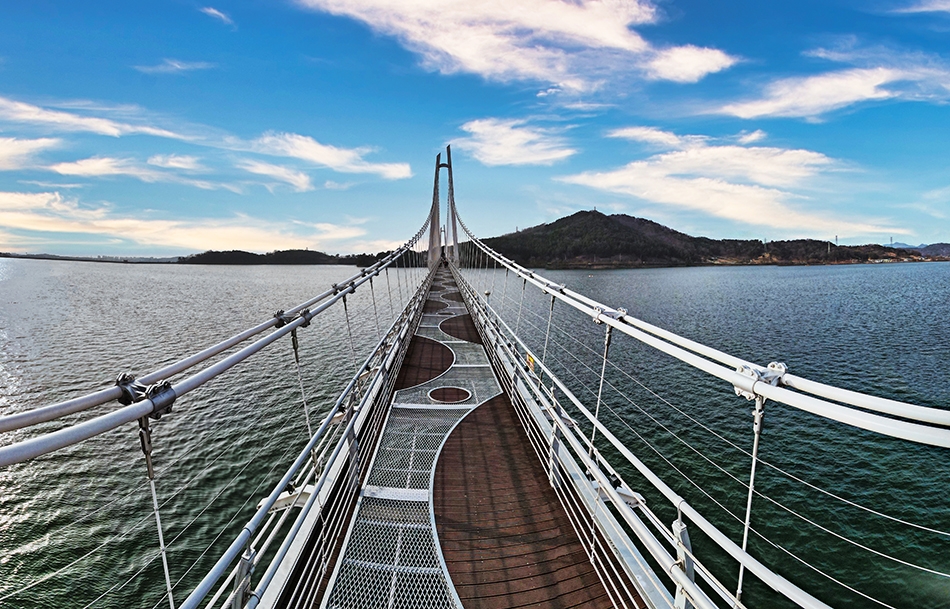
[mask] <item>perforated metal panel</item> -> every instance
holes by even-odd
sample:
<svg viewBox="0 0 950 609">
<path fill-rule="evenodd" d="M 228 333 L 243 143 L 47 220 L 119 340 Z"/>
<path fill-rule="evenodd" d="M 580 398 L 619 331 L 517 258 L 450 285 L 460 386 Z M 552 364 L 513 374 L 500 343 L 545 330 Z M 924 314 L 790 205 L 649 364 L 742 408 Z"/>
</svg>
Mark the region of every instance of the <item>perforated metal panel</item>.
<svg viewBox="0 0 950 609">
<path fill-rule="evenodd" d="M 428 608 L 461 609 L 454 598 L 436 552 L 434 535 L 431 529 L 428 502 L 405 501 L 377 498 L 363 498 L 345 556 L 327 606 L 333 609 L 367 608 L 403 609 Z"/>
<path fill-rule="evenodd" d="M 449 317 L 468 313 L 462 303 L 441 296 L 457 292 L 457 286 L 444 284 L 445 279 L 434 282 L 429 298 L 447 304 L 444 309 L 424 315 L 415 335 L 442 342 L 455 352 L 455 364 L 437 379 L 395 392 L 392 406 L 351 526 L 342 555 L 323 606 L 329 609 L 387 609 L 432 608 L 462 609 L 441 559 L 429 505 L 431 481 L 439 449 L 454 426 L 477 405 L 501 392 L 482 347 L 450 336 L 439 329 L 437 325 Z M 470 393 L 469 398 L 459 403 L 447 404 L 431 398 L 431 390 L 447 387 L 463 388 Z"/>
<path fill-rule="evenodd" d="M 464 367 L 454 366 L 434 380 L 416 386 L 398 391 L 396 395 L 398 402 L 422 404 L 439 404 L 439 402 L 430 398 L 428 394 L 433 389 L 439 387 L 458 387 L 468 390 L 472 396 L 461 404 L 474 406 L 500 393 L 501 389 L 492 372 L 490 367 Z"/>
<path fill-rule="evenodd" d="M 394 488 L 428 489 L 432 470 L 439 447 L 453 426 L 468 412 L 468 408 L 447 410 L 409 409 L 394 407 L 383 435 L 369 479 L 369 485 Z"/>
</svg>

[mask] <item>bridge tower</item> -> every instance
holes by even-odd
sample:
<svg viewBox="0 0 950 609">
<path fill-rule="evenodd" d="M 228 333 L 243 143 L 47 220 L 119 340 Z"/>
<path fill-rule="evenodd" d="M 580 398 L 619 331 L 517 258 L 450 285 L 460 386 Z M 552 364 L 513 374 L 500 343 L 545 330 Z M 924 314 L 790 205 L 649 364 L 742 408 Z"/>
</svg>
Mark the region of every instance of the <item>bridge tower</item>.
<svg viewBox="0 0 950 609">
<path fill-rule="evenodd" d="M 454 197 L 454 188 L 451 155 L 451 147 L 446 146 L 446 162 L 442 164 L 440 152 L 436 158 L 432 205 L 430 215 L 428 262 L 430 267 L 438 263 L 441 257 L 443 244 L 446 259 L 458 263 L 458 253 L 457 222 Z M 440 213 L 440 171 L 443 167 L 448 170 L 448 188 L 446 221 L 446 226 L 441 226 Z M 442 237 L 444 228 L 444 244 Z"/>
</svg>

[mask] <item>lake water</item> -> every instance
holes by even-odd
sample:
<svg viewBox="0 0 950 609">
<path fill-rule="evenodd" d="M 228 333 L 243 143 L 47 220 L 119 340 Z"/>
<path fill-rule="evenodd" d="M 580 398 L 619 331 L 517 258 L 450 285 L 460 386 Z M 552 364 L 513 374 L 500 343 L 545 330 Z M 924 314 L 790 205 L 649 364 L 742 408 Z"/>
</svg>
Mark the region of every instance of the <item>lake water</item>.
<svg viewBox="0 0 950 609">
<path fill-rule="evenodd" d="M 754 362 L 784 361 L 796 375 L 927 406 L 950 405 L 950 329 L 946 321 L 950 299 L 950 263 L 823 267 L 762 267 L 543 272 L 547 277 L 664 328 Z M 769 402 L 756 487 L 777 503 L 756 496 L 752 525 L 782 550 L 752 535 L 749 550 L 833 606 L 880 607 L 826 578 L 791 555 L 894 607 L 950 607 L 950 579 L 926 570 L 950 573 L 950 503 L 947 499 L 950 459 L 947 451 L 894 442 Z M 0 259 L 0 412 L 5 414 L 65 399 L 108 385 L 120 371 L 149 372 L 270 317 L 276 309 L 291 307 L 355 272 L 353 267 L 240 267 L 148 266 Z M 0 607 L 152 607 L 161 604 L 164 588 L 144 464 L 133 424 L 71 448 L 0 472 Z M 289 339 L 209 385 L 178 400 L 174 413 L 153 425 L 158 488 L 173 580 L 179 602 L 222 552 L 303 444 L 306 432 Z M 611 345 L 603 418 L 652 468 L 734 539 L 739 539 L 746 496 L 739 482 L 748 478 L 752 406 L 718 381 L 705 378 L 621 336 Z M 349 302 L 354 358 L 343 310 L 337 306 L 300 334 L 302 371 L 310 405 L 317 410 L 328 407 L 376 337 L 375 311 L 386 327 L 410 288 L 404 269 L 353 296 Z M 604 327 L 556 306 L 547 360 L 588 404 L 598 379 Z M 545 297 L 528 289 L 522 306 L 520 283 L 497 273 L 478 276 L 479 291 L 490 290 L 493 306 L 541 353 L 549 306 Z M 695 552 L 720 569 L 723 582 L 735 581 L 734 566 L 694 533 Z M 862 510 L 787 477 L 776 468 L 842 498 L 919 526 L 915 528 Z M 752 581 L 742 597 L 752 606 L 781 606 Z M 676 516 L 655 493 L 644 492 L 651 506 L 667 522 Z M 3 445 L 34 432 L 0 436 Z M 824 533 L 785 508 L 828 528 Z M 918 566 L 903 565 L 879 554 L 889 554 Z M 870 552 L 836 536 L 859 540 Z"/>
</svg>

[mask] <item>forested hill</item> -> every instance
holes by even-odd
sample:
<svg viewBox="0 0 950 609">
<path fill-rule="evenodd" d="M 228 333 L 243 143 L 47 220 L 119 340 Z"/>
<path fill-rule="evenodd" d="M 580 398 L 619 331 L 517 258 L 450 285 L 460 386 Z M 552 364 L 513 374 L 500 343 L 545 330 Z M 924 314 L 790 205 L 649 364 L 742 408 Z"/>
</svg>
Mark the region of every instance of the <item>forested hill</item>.
<svg viewBox="0 0 950 609">
<path fill-rule="evenodd" d="M 524 266 L 556 268 L 621 268 L 645 266 L 670 266 L 712 264 L 812 264 L 922 259 L 918 251 L 895 249 L 875 244 L 860 246 L 836 246 L 825 241 L 805 239 L 764 243 L 758 240 L 719 240 L 687 235 L 652 221 L 620 214 L 609 216 L 596 211 L 582 211 L 551 223 L 484 240 L 486 244 Z"/>
<path fill-rule="evenodd" d="M 364 267 L 372 264 L 377 260 L 385 256 L 387 252 L 382 252 L 378 254 L 334 255 L 312 250 L 285 250 L 275 251 L 264 254 L 259 254 L 238 250 L 229 251 L 210 251 L 179 258 L 177 263 L 186 264 L 236 265 L 312 265 L 335 264 L 353 264 Z"/>
</svg>

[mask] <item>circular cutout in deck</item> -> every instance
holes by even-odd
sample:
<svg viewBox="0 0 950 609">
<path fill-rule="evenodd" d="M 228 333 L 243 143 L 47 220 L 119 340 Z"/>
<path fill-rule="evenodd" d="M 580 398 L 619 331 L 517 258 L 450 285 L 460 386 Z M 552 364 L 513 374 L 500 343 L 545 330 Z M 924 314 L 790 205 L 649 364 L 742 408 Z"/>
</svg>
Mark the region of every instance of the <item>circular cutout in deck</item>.
<svg viewBox="0 0 950 609">
<path fill-rule="evenodd" d="M 465 401 L 471 397 L 471 393 L 466 389 L 458 387 L 442 387 L 434 389 L 429 392 L 429 397 L 434 400 L 446 403 L 455 403 Z"/>
</svg>

